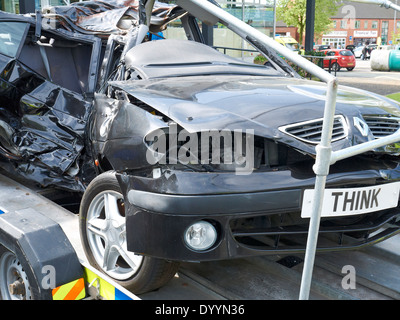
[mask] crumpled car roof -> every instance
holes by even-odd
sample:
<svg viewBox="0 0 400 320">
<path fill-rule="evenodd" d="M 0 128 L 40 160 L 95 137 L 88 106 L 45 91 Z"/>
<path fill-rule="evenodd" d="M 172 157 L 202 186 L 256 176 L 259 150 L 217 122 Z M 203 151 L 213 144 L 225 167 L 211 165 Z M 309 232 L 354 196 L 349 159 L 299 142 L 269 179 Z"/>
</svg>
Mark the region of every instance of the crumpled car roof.
<svg viewBox="0 0 400 320">
<path fill-rule="evenodd" d="M 91 1 L 77 2 L 67 6 L 56 6 L 44 8 L 43 13 L 47 17 L 51 16 L 55 17 L 62 27 L 70 31 L 77 31 L 82 33 L 103 34 L 107 35 L 112 34 L 123 34 L 127 32 L 132 25 L 138 25 L 140 20 L 139 0 L 110 0 L 108 1 Z M 150 32 L 158 32 L 164 29 L 166 24 L 175 19 L 187 13 L 186 11 L 178 6 L 165 3 L 155 2 L 151 19 Z"/>
</svg>

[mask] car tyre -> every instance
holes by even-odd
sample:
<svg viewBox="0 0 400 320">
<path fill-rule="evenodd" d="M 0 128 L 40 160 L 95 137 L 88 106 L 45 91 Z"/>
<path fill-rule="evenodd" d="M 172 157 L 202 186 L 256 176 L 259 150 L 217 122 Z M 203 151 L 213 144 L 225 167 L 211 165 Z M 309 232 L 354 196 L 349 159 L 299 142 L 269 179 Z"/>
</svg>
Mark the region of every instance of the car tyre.
<svg viewBox="0 0 400 320">
<path fill-rule="evenodd" d="M 336 72 L 340 71 L 341 68 L 340 65 L 336 62 L 332 64 L 332 70 Z"/>
<path fill-rule="evenodd" d="M 138 255 L 127 250 L 124 202 L 122 193 L 114 172 L 110 171 L 101 174 L 90 183 L 83 196 L 80 207 L 80 230 L 83 247 L 88 260 L 91 265 L 112 278 L 118 283 L 135 294 L 140 294 L 160 288 L 168 282 L 176 273 L 179 267 L 179 263 L 147 256 Z"/>
<path fill-rule="evenodd" d="M 349 71 L 352 71 L 354 68 L 355 67 L 351 67 L 346 69 Z"/>
</svg>

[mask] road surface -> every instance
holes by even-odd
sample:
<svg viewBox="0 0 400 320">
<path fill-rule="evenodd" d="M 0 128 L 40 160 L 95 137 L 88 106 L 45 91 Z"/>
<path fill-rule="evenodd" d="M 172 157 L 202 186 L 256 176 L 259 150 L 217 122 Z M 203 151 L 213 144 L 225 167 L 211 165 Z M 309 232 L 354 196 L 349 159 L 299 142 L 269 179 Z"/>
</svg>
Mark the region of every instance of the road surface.
<svg viewBox="0 0 400 320">
<path fill-rule="evenodd" d="M 355 70 L 351 71 L 347 71 L 346 69 L 341 69 L 336 75 L 339 80 L 339 84 L 353 87 L 370 91 L 378 94 L 385 95 L 396 93 L 400 92 L 400 72 L 392 71 L 388 72 L 384 71 L 375 71 L 371 70 L 370 64 L 369 60 L 364 61 L 357 58 Z"/>
</svg>

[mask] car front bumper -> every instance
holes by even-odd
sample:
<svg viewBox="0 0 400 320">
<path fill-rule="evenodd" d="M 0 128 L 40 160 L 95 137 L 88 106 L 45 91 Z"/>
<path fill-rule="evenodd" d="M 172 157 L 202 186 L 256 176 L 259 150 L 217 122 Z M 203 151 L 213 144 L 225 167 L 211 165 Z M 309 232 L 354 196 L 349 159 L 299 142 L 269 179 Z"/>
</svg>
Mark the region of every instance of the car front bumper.
<svg viewBox="0 0 400 320">
<path fill-rule="evenodd" d="M 158 179 L 151 179 L 125 174 L 117 174 L 125 199 L 128 250 L 137 253 L 165 259 L 181 261 L 208 261 L 268 254 L 304 252 L 306 244 L 309 219 L 300 218 L 303 191 L 314 187 L 314 178 L 299 179 L 291 171 L 282 171 L 258 173 L 247 176 L 237 176 L 225 173 L 201 173 L 176 171 Z M 325 234 L 328 238 L 319 241 L 318 250 L 341 250 L 361 247 L 381 241 L 400 232 L 400 207 L 377 212 L 373 214 L 321 220 L 320 234 Z M 201 220 L 211 222 L 218 234 L 217 241 L 212 247 L 204 251 L 196 251 L 189 248 L 184 242 L 184 233 L 190 225 Z M 327 185 L 344 187 L 358 185 L 363 186 L 392 181 L 382 181 L 383 170 L 367 170 L 362 172 L 329 175 Z M 399 178 L 400 171 L 396 167 L 390 175 Z M 376 230 L 383 227 L 381 232 L 370 235 Z"/>
</svg>

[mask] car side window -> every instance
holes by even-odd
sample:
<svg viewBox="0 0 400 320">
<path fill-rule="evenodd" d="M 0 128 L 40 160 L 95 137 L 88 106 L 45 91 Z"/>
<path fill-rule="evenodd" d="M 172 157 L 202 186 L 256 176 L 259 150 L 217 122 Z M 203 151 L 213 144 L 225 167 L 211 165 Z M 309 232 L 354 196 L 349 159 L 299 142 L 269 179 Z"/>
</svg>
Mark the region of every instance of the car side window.
<svg viewBox="0 0 400 320">
<path fill-rule="evenodd" d="M 22 22 L 0 22 L 0 53 L 6 55 L 10 57 L 16 57 L 19 48 L 26 29 L 27 24 Z"/>
<path fill-rule="evenodd" d="M 334 56 L 335 54 L 335 52 L 331 51 L 329 52 L 327 52 L 326 56 Z"/>
<path fill-rule="evenodd" d="M 36 42 L 32 40 L 34 32 L 32 27 L 30 33 L 31 37 L 28 36 L 22 48 L 19 57 L 19 61 L 26 65 L 46 79 L 62 87 L 80 94 L 87 91 L 88 85 L 89 70 L 92 51 L 92 45 L 81 41 L 68 39 L 58 35 L 42 31 L 41 37 Z"/>
</svg>

